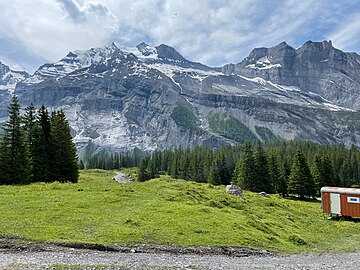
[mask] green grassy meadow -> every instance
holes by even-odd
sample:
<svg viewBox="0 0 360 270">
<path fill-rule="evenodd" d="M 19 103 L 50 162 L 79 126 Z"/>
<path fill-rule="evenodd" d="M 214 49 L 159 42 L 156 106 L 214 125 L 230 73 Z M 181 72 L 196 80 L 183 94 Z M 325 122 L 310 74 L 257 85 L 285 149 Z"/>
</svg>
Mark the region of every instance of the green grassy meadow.
<svg viewBox="0 0 360 270">
<path fill-rule="evenodd" d="M 360 250 L 360 223 L 328 220 L 322 215 L 320 202 L 308 202 L 286 199 L 273 194 L 271 198 L 264 198 L 254 193 L 244 192 L 244 200 L 225 193 L 225 187 L 175 180 L 167 176 L 141 183 L 120 184 L 111 179 L 116 173 L 97 170 L 81 171 L 79 184 L 42 183 L 20 186 L 0 186 L 0 235 L 23 237 L 30 240 L 45 242 L 67 242 L 96 243 L 108 245 L 119 244 L 146 243 L 202 246 L 245 246 L 291 253 L 326 252 L 342 252 Z"/>
</svg>

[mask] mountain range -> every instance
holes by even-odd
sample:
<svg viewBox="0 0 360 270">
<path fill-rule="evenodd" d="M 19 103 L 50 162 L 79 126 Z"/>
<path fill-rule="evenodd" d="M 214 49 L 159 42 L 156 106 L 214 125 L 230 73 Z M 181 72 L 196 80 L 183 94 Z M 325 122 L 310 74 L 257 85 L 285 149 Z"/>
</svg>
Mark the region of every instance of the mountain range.
<svg viewBox="0 0 360 270">
<path fill-rule="evenodd" d="M 121 151 L 134 149 L 149 150 L 169 148 L 180 146 L 184 148 L 199 145 L 215 147 L 252 140 L 271 141 L 283 138 L 305 140 L 325 144 L 343 143 L 347 146 L 354 144 L 360 148 L 360 56 L 355 53 L 347 53 L 333 47 L 331 41 L 315 42 L 309 41 L 296 49 L 283 42 L 271 48 L 256 48 L 241 62 L 220 67 L 211 67 L 187 60 L 173 48 L 164 44 L 154 47 L 142 43 L 132 49 L 115 43 L 105 47 L 70 52 L 58 62 L 44 64 L 32 75 L 25 72 L 14 71 L 0 62 L 0 121 L 6 121 L 7 105 L 11 94 L 15 90 L 23 106 L 31 104 L 38 106 L 43 104 L 52 109 L 63 109 L 68 117 L 74 138 L 80 153 L 84 154 L 103 149 Z"/>
</svg>

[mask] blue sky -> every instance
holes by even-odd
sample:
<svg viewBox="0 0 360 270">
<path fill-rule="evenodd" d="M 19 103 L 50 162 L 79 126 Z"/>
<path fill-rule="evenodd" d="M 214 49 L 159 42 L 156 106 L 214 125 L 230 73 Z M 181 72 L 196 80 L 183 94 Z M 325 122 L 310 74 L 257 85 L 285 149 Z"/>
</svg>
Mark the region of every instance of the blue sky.
<svg viewBox="0 0 360 270">
<path fill-rule="evenodd" d="M 358 0 L 339 1 L 323 0 L 188 0 L 33 0 L 0 0 L 0 60 L 16 69 L 25 69 L 32 72 L 43 63 L 57 61 L 72 50 L 105 46 L 115 41 L 127 46 L 134 46 L 143 41 L 151 45 L 156 46 L 162 43 L 175 47 L 185 58 L 212 66 L 217 66 L 232 62 L 240 62 L 255 47 L 270 47 L 284 41 L 294 47 L 298 47 L 308 40 L 319 41 L 331 39 L 335 47 L 347 51 L 354 51 L 360 54 L 360 5 Z"/>
</svg>

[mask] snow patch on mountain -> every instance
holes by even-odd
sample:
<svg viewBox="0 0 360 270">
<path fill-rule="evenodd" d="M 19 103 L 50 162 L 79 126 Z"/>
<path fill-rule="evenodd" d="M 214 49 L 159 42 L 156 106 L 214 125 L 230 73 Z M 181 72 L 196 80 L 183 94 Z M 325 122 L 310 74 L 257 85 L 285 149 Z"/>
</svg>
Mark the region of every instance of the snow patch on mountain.
<svg viewBox="0 0 360 270">
<path fill-rule="evenodd" d="M 220 72 L 209 70 L 203 70 L 191 68 L 186 68 L 174 65 L 158 63 L 154 63 L 152 64 L 146 64 L 148 67 L 156 69 L 163 73 L 168 77 L 172 79 L 173 79 L 175 75 L 184 74 L 188 75 L 188 76 L 201 82 L 205 79 L 210 76 L 216 76 L 225 75 L 221 72 Z"/>
<path fill-rule="evenodd" d="M 140 61 L 144 62 L 148 60 L 155 60 L 159 59 L 156 48 L 154 47 L 152 47 L 144 43 L 142 43 L 135 47 L 130 47 L 122 46 L 116 43 L 114 43 L 121 51 L 127 54 L 132 54 L 136 56 Z"/>
<path fill-rule="evenodd" d="M 255 69 L 262 70 L 274 68 L 280 68 L 282 67 L 281 64 L 272 64 L 268 58 L 267 56 L 261 58 L 254 64 L 250 64 L 246 66 L 246 68 L 250 68 Z"/>
</svg>

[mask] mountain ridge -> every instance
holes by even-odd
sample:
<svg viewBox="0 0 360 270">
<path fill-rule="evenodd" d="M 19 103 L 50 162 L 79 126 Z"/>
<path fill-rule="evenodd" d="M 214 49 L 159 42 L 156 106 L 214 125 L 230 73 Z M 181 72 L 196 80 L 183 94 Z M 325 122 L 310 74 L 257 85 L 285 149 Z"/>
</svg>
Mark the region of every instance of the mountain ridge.
<svg viewBox="0 0 360 270">
<path fill-rule="evenodd" d="M 343 52 L 332 47 L 331 41 L 315 42 L 309 41 L 296 50 L 284 42 L 270 48 L 256 48 L 241 62 L 216 68 L 187 60 L 172 47 L 162 44 L 156 47 L 141 43 L 133 48 L 126 47 L 113 43 L 102 48 L 69 52 L 66 56 L 57 62 L 41 66 L 35 73 L 16 84 L 16 90 L 22 104 L 46 105 L 54 109 L 62 108 L 68 116 L 75 142 L 80 150 L 107 148 L 120 151 L 136 148 L 146 150 L 203 145 L 211 147 L 243 142 L 248 139 L 253 140 L 293 139 L 308 140 L 320 143 L 340 143 L 360 145 L 359 113 L 360 99 L 357 89 L 360 76 L 354 68 L 360 67 L 360 57 L 356 54 Z M 329 81 L 333 81 L 336 87 L 332 87 Z M 7 99 L 1 96 L 1 102 Z"/>
</svg>

